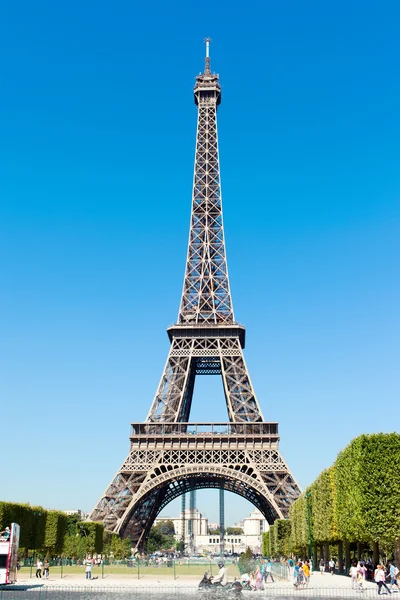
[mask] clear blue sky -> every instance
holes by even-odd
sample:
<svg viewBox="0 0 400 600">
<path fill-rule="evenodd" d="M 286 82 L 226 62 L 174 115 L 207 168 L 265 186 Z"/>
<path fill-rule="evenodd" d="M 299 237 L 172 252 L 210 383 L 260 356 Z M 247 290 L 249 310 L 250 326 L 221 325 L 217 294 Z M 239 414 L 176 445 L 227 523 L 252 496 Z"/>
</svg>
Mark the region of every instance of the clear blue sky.
<svg viewBox="0 0 400 600">
<path fill-rule="evenodd" d="M 1 265 L 0 324 L 0 374 L 2 471 L 0 499 L 38 503 L 47 507 L 91 509 L 128 452 L 129 423 L 145 419 L 163 368 L 169 345 L 165 329 L 176 319 L 184 270 L 190 210 L 196 119 L 192 93 L 195 75 L 203 68 L 203 37 L 211 36 L 212 69 L 220 73 L 224 98 L 218 113 L 227 251 L 236 318 L 247 326 L 246 358 L 265 419 L 280 421 L 281 451 L 301 486 L 309 484 L 353 437 L 363 432 L 391 431 L 398 427 L 400 376 L 399 278 L 400 196 L 400 50 L 398 2 L 347 1 L 220 2 L 210 3 L 186 2 L 18 1 L 3 2 L 0 11 L 0 243 Z M 226 420 L 221 382 L 202 377 L 196 389 L 191 420 Z M 198 492 L 199 506 L 213 521 L 217 518 L 217 492 Z M 241 500 L 227 500 L 227 524 L 245 516 L 251 508 Z M 178 502 L 166 512 L 176 514 Z"/>
</svg>

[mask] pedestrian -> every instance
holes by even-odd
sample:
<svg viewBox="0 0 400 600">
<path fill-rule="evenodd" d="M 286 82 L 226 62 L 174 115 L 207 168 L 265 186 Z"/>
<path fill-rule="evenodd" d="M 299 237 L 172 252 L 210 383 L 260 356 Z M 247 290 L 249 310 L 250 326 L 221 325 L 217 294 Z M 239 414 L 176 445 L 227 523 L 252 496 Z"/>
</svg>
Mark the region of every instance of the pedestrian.
<svg viewBox="0 0 400 600">
<path fill-rule="evenodd" d="M 325 562 L 323 558 L 321 558 L 319 563 L 319 567 L 321 575 L 323 575 L 325 571 Z"/>
<path fill-rule="evenodd" d="M 85 578 L 87 579 L 91 579 L 92 571 L 92 562 L 89 560 L 86 561 Z"/>
<path fill-rule="evenodd" d="M 308 561 L 308 565 L 310 570 L 310 576 L 312 575 L 313 571 L 313 560 L 311 557 Z"/>
<path fill-rule="evenodd" d="M 49 570 L 50 564 L 47 558 L 44 563 L 44 579 L 46 579 L 47 580 L 49 576 Z"/>
<path fill-rule="evenodd" d="M 250 577 L 249 583 L 250 587 L 254 592 L 256 589 L 256 576 L 255 571 L 252 571 L 251 570 L 249 578 Z"/>
<path fill-rule="evenodd" d="M 36 578 L 42 578 L 42 572 L 43 564 L 39 557 L 36 563 Z"/>
<path fill-rule="evenodd" d="M 331 558 L 329 562 L 329 570 L 332 576 L 335 572 L 335 562 L 333 558 Z"/>
<path fill-rule="evenodd" d="M 265 582 L 266 570 L 266 561 L 264 560 L 262 560 L 260 566 L 261 578 L 263 583 Z"/>
<path fill-rule="evenodd" d="M 386 579 L 386 575 L 382 565 L 378 565 L 377 569 L 375 570 L 374 579 L 378 586 L 378 595 L 382 594 L 381 593 L 382 586 L 384 586 L 385 587 L 389 594 L 391 594 L 391 592 L 388 587 L 385 581 Z"/>
<path fill-rule="evenodd" d="M 299 578 L 300 566 L 298 565 L 302 564 L 299 562 L 294 565 L 293 574 L 293 585 L 296 589 L 298 587 L 299 583 Z"/>
<path fill-rule="evenodd" d="M 390 585 L 392 590 L 394 585 L 396 585 L 398 589 L 399 587 L 397 577 L 399 573 L 399 569 L 396 567 L 394 563 L 390 561 L 389 565 Z"/>
<path fill-rule="evenodd" d="M 271 579 L 274 584 L 274 580 L 272 574 L 272 565 L 270 560 L 268 557 L 265 567 L 265 582 L 267 582 L 268 578 L 269 575 Z"/>
<path fill-rule="evenodd" d="M 304 572 L 303 563 L 304 562 L 300 561 L 298 563 L 298 574 L 297 578 L 298 580 L 298 584 L 299 588 L 302 584 L 303 586 L 304 578 Z"/>
<path fill-rule="evenodd" d="M 354 561 L 351 566 L 349 572 L 350 578 L 351 576 L 352 589 L 356 589 L 357 587 L 357 582 L 358 568 L 357 563 Z"/>
<path fill-rule="evenodd" d="M 358 571 L 357 574 L 357 585 L 356 590 L 359 589 L 362 593 L 364 590 L 364 580 L 362 575 L 360 571 Z"/>
<path fill-rule="evenodd" d="M 364 561 L 359 561 L 358 566 L 358 573 L 361 575 L 362 579 L 362 584 L 366 581 L 367 571 L 367 569 Z"/>
<path fill-rule="evenodd" d="M 310 576 L 310 570 L 309 566 L 308 561 L 305 561 L 303 565 L 303 587 L 307 586 L 309 584 Z"/>
<path fill-rule="evenodd" d="M 0 537 L 1 541 L 9 541 L 10 537 L 10 528 L 8 527 L 6 527 L 4 531 L 0 532 Z"/>
<path fill-rule="evenodd" d="M 261 590 L 262 588 L 262 576 L 261 571 L 258 566 L 256 569 L 255 575 L 256 583 L 256 588 L 257 590 Z"/>
<path fill-rule="evenodd" d="M 292 579 L 293 575 L 294 562 L 292 558 L 289 558 L 287 563 L 288 565 L 288 577 L 289 581 Z"/>
</svg>

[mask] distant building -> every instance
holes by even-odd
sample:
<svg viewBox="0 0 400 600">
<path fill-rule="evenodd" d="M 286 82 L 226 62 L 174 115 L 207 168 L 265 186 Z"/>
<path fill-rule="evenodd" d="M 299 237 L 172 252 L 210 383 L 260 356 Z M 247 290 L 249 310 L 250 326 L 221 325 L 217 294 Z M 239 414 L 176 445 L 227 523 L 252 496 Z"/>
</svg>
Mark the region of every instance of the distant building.
<svg viewBox="0 0 400 600">
<path fill-rule="evenodd" d="M 76 510 L 66 510 L 62 512 L 68 516 L 77 515 L 82 516 L 82 511 L 78 509 L 74 509 Z"/>
<path fill-rule="evenodd" d="M 197 508 L 193 509 L 187 508 L 185 510 L 185 517 L 184 521 L 185 527 L 185 544 L 189 544 L 190 540 L 189 529 L 189 520 L 192 524 L 193 539 L 200 535 L 206 535 L 208 531 L 208 519 L 206 518 L 199 512 Z M 154 524 L 169 520 L 173 521 L 175 534 L 175 539 L 180 540 L 182 539 L 182 523 L 183 525 L 182 513 L 177 517 L 156 517 Z"/>
<path fill-rule="evenodd" d="M 189 509 L 185 509 L 185 520 L 182 519 L 182 513 L 177 517 L 156 517 L 155 524 L 166 520 L 170 520 L 174 523 L 175 539 L 178 541 L 182 539 L 182 527 L 183 521 L 185 526 L 185 547 L 192 552 L 201 553 L 220 553 L 220 535 L 210 533 L 214 529 L 218 529 L 219 525 L 215 523 L 208 523 L 208 519 L 201 514 L 197 508 L 193 510 Z M 269 526 L 265 518 L 259 510 L 255 508 L 250 515 L 238 523 L 233 527 L 239 527 L 243 530 L 243 534 L 239 534 L 233 535 L 225 534 L 224 541 L 225 552 L 230 553 L 240 553 L 245 551 L 249 546 L 253 553 L 259 553 L 261 546 L 261 539 L 262 533 L 269 530 Z M 189 534 L 189 520 L 192 520 L 192 535 Z"/>
</svg>

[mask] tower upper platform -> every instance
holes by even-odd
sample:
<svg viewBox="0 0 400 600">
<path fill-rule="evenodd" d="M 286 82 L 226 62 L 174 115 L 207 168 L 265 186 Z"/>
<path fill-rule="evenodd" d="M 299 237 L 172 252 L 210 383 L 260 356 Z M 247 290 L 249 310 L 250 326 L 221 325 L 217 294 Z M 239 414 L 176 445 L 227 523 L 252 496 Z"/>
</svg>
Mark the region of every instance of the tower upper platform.
<svg viewBox="0 0 400 600">
<path fill-rule="evenodd" d="M 206 42 L 206 52 L 204 73 L 199 74 L 196 78 L 196 83 L 194 89 L 194 96 L 195 104 L 198 105 L 202 102 L 206 103 L 211 100 L 213 103 L 214 101 L 217 107 L 221 101 L 221 90 L 219 82 L 219 75 L 211 73 L 210 67 L 209 46 L 210 41 L 207 37 Z"/>
</svg>

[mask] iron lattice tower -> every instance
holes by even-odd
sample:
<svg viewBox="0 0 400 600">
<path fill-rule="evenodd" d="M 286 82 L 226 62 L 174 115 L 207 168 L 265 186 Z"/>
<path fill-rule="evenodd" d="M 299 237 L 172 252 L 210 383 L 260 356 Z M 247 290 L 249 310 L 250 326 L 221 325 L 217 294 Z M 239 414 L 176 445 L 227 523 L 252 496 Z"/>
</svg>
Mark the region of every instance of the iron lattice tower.
<svg viewBox="0 0 400 600">
<path fill-rule="evenodd" d="M 205 71 L 196 77 L 194 98 L 198 113 L 192 206 L 188 250 L 182 295 L 177 323 L 167 330 L 171 345 L 165 367 L 156 394 L 145 422 L 132 424 L 130 452 L 90 516 L 91 520 L 103 521 L 107 528 L 124 535 L 129 535 L 136 546 L 142 545 L 157 514 L 174 498 L 191 490 L 208 487 L 230 490 L 245 497 L 261 510 L 269 522 L 286 517 L 291 504 L 301 491 L 278 451 L 278 423 L 265 422 L 249 376 L 243 353 L 245 342 L 245 328 L 235 321 L 228 277 L 222 212 L 217 123 L 217 109 L 221 101 L 221 92 L 218 75 L 210 71 L 209 40 L 206 40 Z M 229 423 L 188 423 L 196 375 L 222 375 Z"/>
</svg>

